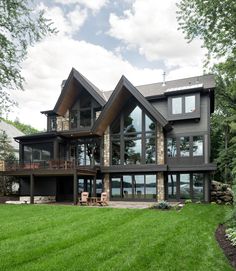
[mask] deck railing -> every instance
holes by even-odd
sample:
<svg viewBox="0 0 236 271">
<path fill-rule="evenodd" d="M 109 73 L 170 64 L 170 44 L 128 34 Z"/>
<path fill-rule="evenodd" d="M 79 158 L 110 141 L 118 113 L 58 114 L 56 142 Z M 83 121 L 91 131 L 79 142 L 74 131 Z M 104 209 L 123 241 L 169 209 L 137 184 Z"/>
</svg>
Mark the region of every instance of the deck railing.
<svg viewBox="0 0 236 271">
<path fill-rule="evenodd" d="M 50 170 L 57 169 L 62 169 L 66 170 L 69 169 L 73 169 L 77 168 L 77 164 L 76 166 L 75 162 L 67 160 L 50 160 L 46 161 L 27 161 L 23 162 L 19 161 L 11 161 L 9 162 L 5 161 L 4 166 L 4 170 L 6 171 L 25 170 L 35 170 L 46 169 Z"/>
</svg>

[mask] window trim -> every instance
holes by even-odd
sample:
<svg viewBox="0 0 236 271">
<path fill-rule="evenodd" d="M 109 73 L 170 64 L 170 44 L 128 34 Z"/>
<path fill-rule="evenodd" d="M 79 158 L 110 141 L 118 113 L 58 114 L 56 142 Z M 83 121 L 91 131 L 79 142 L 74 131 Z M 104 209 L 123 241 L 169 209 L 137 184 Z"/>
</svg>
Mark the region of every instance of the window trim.
<svg viewBox="0 0 236 271">
<path fill-rule="evenodd" d="M 187 93 L 189 94 L 176 95 L 168 97 L 168 120 L 170 121 L 174 120 L 191 119 L 196 118 L 194 119 L 200 118 L 200 93 Z M 194 112 L 185 113 L 185 101 L 186 97 L 190 97 L 191 96 L 195 96 L 195 106 L 196 108 Z M 176 98 L 181 98 L 182 100 L 182 113 L 180 114 L 173 114 L 172 111 L 172 100 Z"/>
</svg>

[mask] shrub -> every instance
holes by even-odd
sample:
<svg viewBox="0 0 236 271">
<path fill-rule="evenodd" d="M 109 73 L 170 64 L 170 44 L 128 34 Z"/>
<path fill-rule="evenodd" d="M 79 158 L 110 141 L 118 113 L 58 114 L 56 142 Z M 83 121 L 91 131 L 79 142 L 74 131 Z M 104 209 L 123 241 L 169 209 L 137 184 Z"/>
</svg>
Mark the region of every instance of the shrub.
<svg viewBox="0 0 236 271">
<path fill-rule="evenodd" d="M 166 201 L 162 201 L 158 202 L 158 203 L 153 205 L 151 208 L 153 209 L 157 209 L 166 210 L 171 209 L 171 205 Z"/>
<path fill-rule="evenodd" d="M 230 241 L 233 246 L 236 246 L 236 228 L 229 228 L 227 229 L 226 230 L 226 236 Z"/>
<path fill-rule="evenodd" d="M 192 203 L 192 200 L 191 199 L 187 199 L 186 201 L 185 199 L 185 204 L 187 204 Z"/>
</svg>

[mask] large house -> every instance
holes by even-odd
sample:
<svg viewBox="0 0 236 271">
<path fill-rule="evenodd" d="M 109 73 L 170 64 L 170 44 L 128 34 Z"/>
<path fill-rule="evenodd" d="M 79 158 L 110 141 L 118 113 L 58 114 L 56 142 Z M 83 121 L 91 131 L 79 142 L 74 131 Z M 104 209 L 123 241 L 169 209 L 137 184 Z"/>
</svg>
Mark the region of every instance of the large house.
<svg viewBox="0 0 236 271">
<path fill-rule="evenodd" d="M 123 75 L 113 91 L 102 92 L 87 79 L 73 68 L 63 86 L 59 97 L 53 109 L 40 112 L 47 116 L 47 132 L 14 138 L 20 144 L 20 160 L 18 165 L 6 165 L 5 175 L 17 176 L 20 180 L 20 196 L 28 196 L 33 204 L 36 196 L 50 197 L 60 201 L 70 200 L 76 205 L 81 191 L 88 191 L 91 196 L 99 196 L 103 190 L 108 193 L 110 200 L 137 201 L 158 201 L 162 200 L 177 201 L 188 199 L 208 202 L 211 172 L 217 168 L 210 160 L 210 116 L 214 109 L 214 79 L 212 75 L 206 75 L 170 81 L 139 86 L 133 86 Z"/>
</svg>

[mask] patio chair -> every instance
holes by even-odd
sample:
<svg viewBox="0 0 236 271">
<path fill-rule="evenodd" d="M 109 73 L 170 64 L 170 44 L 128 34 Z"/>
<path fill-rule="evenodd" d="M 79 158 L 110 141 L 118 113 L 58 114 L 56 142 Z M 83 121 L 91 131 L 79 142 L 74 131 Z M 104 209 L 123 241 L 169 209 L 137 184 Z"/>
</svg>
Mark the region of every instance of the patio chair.
<svg viewBox="0 0 236 271">
<path fill-rule="evenodd" d="M 80 206 L 81 205 L 86 204 L 84 205 L 88 205 L 88 199 L 89 193 L 87 192 L 82 192 L 81 195 L 81 199 L 79 201 Z"/>
<path fill-rule="evenodd" d="M 106 192 L 102 192 L 101 195 L 101 199 L 99 200 L 97 200 L 97 204 L 100 204 L 102 206 L 108 206 L 108 200 L 107 193 Z"/>
</svg>

